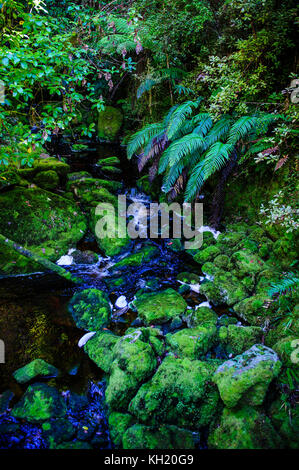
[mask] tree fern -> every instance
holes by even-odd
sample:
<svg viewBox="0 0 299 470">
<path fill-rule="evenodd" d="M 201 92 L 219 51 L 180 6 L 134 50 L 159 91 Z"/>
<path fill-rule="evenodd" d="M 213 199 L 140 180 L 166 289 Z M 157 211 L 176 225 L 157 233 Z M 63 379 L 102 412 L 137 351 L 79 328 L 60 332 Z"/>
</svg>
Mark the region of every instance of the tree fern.
<svg viewBox="0 0 299 470">
<path fill-rule="evenodd" d="M 159 169 L 159 174 L 163 173 L 167 167 L 173 165 L 177 162 L 182 159 L 187 155 L 200 150 L 203 144 L 203 138 L 197 135 L 189 134 L 172 143 L 163 154 L 160 160 Z"/>
<path fill-rule="evenodd" d="M 171 140 L 176 133 L 183 124 L 187 117 L 191 115 L 193 112 L 199 105 L 201 99 L 199 99 L 195 101 L 188 101 L 177 107 L 176 109 L 173 113 L 170 120 L 166 130 L 167 135 L 169 140 Z"/>
<path fill-rule="evenodd" d="M 244 138 L 257 123 L 257 118 L 253 116 L 244 116 L 240 118 L 232 125 L 232 126 L 229 132 L 228 139 L 227 141 L 229 145 L 236 145 L 237 142 Z"/>
</svg>

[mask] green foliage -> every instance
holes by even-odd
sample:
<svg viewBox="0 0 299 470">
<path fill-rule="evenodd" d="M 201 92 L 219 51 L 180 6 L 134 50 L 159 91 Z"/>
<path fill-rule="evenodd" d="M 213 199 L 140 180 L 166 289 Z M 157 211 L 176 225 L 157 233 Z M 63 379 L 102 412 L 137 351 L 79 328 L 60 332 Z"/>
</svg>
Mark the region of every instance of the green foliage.
<svg viewBox="0 0 299 470">
<path fill-rule="evenodd" d="M 287 293 L 288 292 L 294 292 L 298 290 L 299 284 L 299 278 L 297 273 L 293 272 L 287 272 L 289 273 L 285 273 L 283 279 L 282 279 L 278 282 L 273 283 L 271 284 L 271 288 L 268 293 L 269 297 L 279 296 Z"/>
</svg>

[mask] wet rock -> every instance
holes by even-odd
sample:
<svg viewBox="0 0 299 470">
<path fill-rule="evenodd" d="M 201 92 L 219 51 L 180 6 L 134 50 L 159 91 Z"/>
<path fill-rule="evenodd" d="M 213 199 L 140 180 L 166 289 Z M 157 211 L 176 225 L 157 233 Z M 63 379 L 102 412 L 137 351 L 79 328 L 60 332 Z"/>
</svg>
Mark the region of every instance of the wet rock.
<svg viewBox="0 0 299 470">
<path fill-rule="evenodd" d="M 159 255 L 159 251 L 157 247 L 153 246 L 144 246 L 140 251 L 129 255 L 112 266 L 110 269 L 115 269 L 130 266 L 141 266 L 142 264 L 147 262 L 153 258 L 158 256 Z"/>
<path fill-rule="evenodd" d="M 242 300 L 235 305 L 234 306 L 234 310 L 239 317 L 243 319 L 251 325 L 260 326 L 264 326 L 267 319 L 271 318 L 272 314 L 271 308 L 265 308 L 269 300 L 269 296 L 264 294 L 263 295 L 257 294 Z"/>
<path fill-rule="evenodd" d="M 76 428 L 72 425 L 68 419 L 64 418 L 57 418 L 57 420 L 54 416 L 51 420 L 43 422 L 42 425 L 43 434 L 48 443 L 49 449 L 54 449 L 60 444 L 65 441 L 70 441 L 74 436 L 76 432 Z"/>
<path fill-rule="evenodd" d="M 86 289 L 75 294 L 70 301 L 68 305 L 68 309 L 72 316 L 78 328 L 85 329 L 91 331 L 97 331 L 109 323 L 111 315 L 111 309 L 108 296 L 105 292 L 97 289 Z"/>
<path fill-rule="evenodd" d="M 13 374 L 15 380 L 19 383 L 25 383 L 35 378 L 40 377 L 57 377 L 60 371 L 55 367 L 49 364 L 41 359 L 36 359 L 31 362 L 23 367 L 17 370 Z"/>
<path fill-rule="evenodd" d="M 262 413 L 251 407 L 244 407 L 240 409 L 234 410 L 225 408 L 219 422 L 209 436 L 208 444 L 209 448 L 218 449 L 276 449 L 281 447 L 281 439 L 271 424 L 270 420 Z"/>
<path fill-rule="evenodd" d="M 170 333 L 166 335 L 166 340 L 168 347 L 168 349 L 180 358 L 187 357 L 191 359 L 198 359 L 202 357 L 212 346 L 216 337 L 217 330 L 216 326 L 210 325 L 204 326 L 198 326 L 194 328 L 186 328 L 179 331 L 173 334 Z"/>
<path fill-rule="evenodd" d="M 80 264 L 91 265 L 97 263 L 98 259 L 99 258 L 97 254 L 91 251 L 87 250 L 85 251 L 75 250 L 72 254 L 73 260 L 75 264 Z"/>
<path fill-rule="evenodd" d="M 222 252 L 220 250 L 217 246 L 213 245 L 214 246 L 209 246 L 205 248 L 198 251 L 194 257 L 194 259 L 197 263 L 202 264 L 207 263 L 205 262 L 211 261 Z"/>
<path fill-rule="evenodd" d="M 103 111 L 99 112 L 98 123 L 98 138 L 106 140 L 111 141 L 115 140 L 121 128 L 123 120 L 123 116 L 120 110 L 111 106 L 106 106 Z"/>
<path fill-rule="evenodd" d="M 227 327 L 223 326 L 219 328 L 219 338 L 220 342 L 225 348 L 228 354 L 236 355 L 242 353 L 248 349 L 255 344 L 261 343 L 263 335 L 263 330 L 258 327 L 248 327 L 233 325 L 232 324 Z"/>
<path fill-rule="evenodd" d="M 240 402 L 253 406 L 257 406 L 263 403 L 267 390 L 271 382 L 280 373 L 281 363 L 276 353 L 272 350 L 262 345 L 257 344 L 242 354 L 223 363 L 217 370 L 214 375 L 213 380 L 217 385 L 222 399 L 226 406 L 230 408 L 234 407 Z"/>
<path fill-rule="evenodd" d="M 123 448 L 126 449 L 195 449 L 195 440 L 192 432 L 170 425 L 162 425 L 158 427 L 152 427 L 139 424 L 135 424 L 126 431 L 123 436 Z"/>
<path fill-rule="evenodd" d="M 157 324 L 162 324 L 184 313 L 187 306 L 186 302 L 181 295 L 172 289 L 168 289 L 162 292 L 141 294 L 138 299 L 134 301 L 134 304 L 140 317 L 145 323 L 146 325 Z"/>
<path fill-rule="evenodd" d="M 231 306 L 235 304 L 248 296 L 246 289 L 238 279 L 230 273 L 222 271 L 217 271 L 214 276 L 213 281 L 204 282 L 200 287 L 200 293 L 205 296 L 208 300 L 216 306 L 224 304 Z"/>
<path fill-rule="evenodd" d="M 121 337 L 114 347 L 113 352 L 114 359 L 110 371 L 110 375 L 106 391 L 105 397 L 110 410 L 125 410 L 131 400 L 138 389 L 140 383 L 149 378 L 157 366 L 157 362 L 153 348 L 147 343 L 142 340 L 142 331 L 138 330 L 130 330 L 125 336 Z"/>
<path fill-rule="evenodd" d="M 12 411 L 12 416 L 16 418 L 26 419 L 27 421 L 32 422 L 45 421 L 51 418 L 58 418 L 64 416 L 66 412 L 66 406 L 62 397 L 56 389 L 45 384 L 37 383 L 28 387 L 28 388 L 21 400 L 15 405 Z"/>
<path fill-rule="evenodd" d="M 113 442 L 117 447 L 120 447 L 122 443 L 122 439 L 124 434 L 129 427 L 135 422 L 133 416 L 127 413 L 112 412 L 110 413 L 108 422 L 109 424 L 110 435 Z"/>
<path fill-rule="evenodd" d="M 185 322 L 186 321 L 189 328 L 193 328 L 199 326 L 203 326 L 212 325 L 216 326 L 218 317 L 216 313 L 211 309 L 207 307 L 200 307 L 195 310 L 187 311 L 187 312 L 184 317 Z"/>
<path fill-rule="evenodd" d="M 234 325 L 238 323 L 238 320 L 234 317 L 233 317 L 226 315 L 222 315 L 222 316 L 218 318 L 218 324 L 221 328 L 221 326 L 225 326 Z"/>
<path fill-rule="evenodd" d="M 142 385 L 137 394 L 130 403 L 129 410 L 141 422 L 153 425 L 158 425 L 161 423 L 173 424 L 190 429 L 196 429 L 209 424 L 217 412 L 217 407 L 219 399 L 219 395 L 217 390 L 211 379 L 216 367 L 201 361 L 186 359 L 177 359 L 172 356 L 167 356 L 163 361 L 153 377 L 150 381 Z"/>
<path fill-rule="evenodd" d="M 106 372 L 109 372 L 111 365 L 113 361 L 113 349 L 115 345 L 119 339 L 119 337 L 108 331 L 100 331 L 92 338 L 88 341 L 84 347 L 85 351 L 88 355 L 96 364 L 99 367 Z"/>
</svg>

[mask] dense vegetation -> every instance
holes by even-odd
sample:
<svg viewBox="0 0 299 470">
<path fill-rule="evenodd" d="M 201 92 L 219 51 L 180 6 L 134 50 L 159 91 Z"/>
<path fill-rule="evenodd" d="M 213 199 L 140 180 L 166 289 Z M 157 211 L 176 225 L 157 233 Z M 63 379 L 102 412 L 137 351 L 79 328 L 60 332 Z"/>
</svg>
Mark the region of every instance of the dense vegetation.
<svg viewBox="0 0 299 470">
<path fill-rule="evenodd" d="M 79 284 L 84 282 L 62 267 L 69 263 L 98 266 L 99 255 L 112 257 L 103 285 L 85 283 L 84 290 L 75 291 L 67 307 L 77 329 L 96 333 L 84 346 L 85 353 L 106 375 L 105 407 L 101 408 L 96 390 L 83 399 L 74 394 L 66 404 L 56 389 L 65 386 L 53 379 L 59 374 L 54 354 L 44 341 L 56 332 L 43 311 L 36 314 L 36 325 L 19 326 L 20 332 L 29 330 L 17 363 L 8 364 L 9 375 L 14 372 L 14 385 L 32 382 L 27 389 L 16 388 L 19 401 L 9 413 L 10 390 L 0 396 L 0 435 L 0 447 L 104 448 L 108 441 L 117 447 L 174 448 L 298 448 L 298 340 L 299 336 L 298 289 L 298 140 L 299 85 L 297 47 L 298 8 L 296 0 L 130 0 L 126 1 L 68 0 L 3 0 L 0 9 L 0 276 L 50 270 Z M 127 238 L 99 238 L 94 228 L 99 217 L 94 209 L 100 201 L 117 205 L 117 195 L 127 190 L 133 177 L 136 188 L 160 202 L 204 202 L 204 223 L 221 232 L 218 238 L 207 233 L 202 249 L 186 252 L 180 240 L 169 240 L 159 249 L 148 241 L 139 246 Z M 11 329 L 20 321 L 20 308 L 15 301 L 0 307 L 0 338 Z M 110 307 L 116 293 L 135 301 L 118 309 L 127 316 L 125 329 L 111 328 L 116 314 Z M 108 414 L 111 440 L 105 441 L 94 414 Z M 62 355 L 74 346 L 64 331 L 59 330 Z M 89 418 L 78 418 L 76 434 L 73 429 L 75 410 L 82 405 Z M 52 384 L 32 384 L 33 379 L 52 377 Z M 99 154 L 91 166 L 99 142 L 106 145 L 104 154 Z M 231 380 L 235 368 L 241 370 L 239 380 Z M 206 299 L 211 309 L 198 305 Z M 20 419 L 30 423 L 24 431 Z M 120 144 L 126 147 L 126 157 L 120 150 Z M 42 443 L 36 437 L 40 431 L 44 437 Z"/>
</svg>

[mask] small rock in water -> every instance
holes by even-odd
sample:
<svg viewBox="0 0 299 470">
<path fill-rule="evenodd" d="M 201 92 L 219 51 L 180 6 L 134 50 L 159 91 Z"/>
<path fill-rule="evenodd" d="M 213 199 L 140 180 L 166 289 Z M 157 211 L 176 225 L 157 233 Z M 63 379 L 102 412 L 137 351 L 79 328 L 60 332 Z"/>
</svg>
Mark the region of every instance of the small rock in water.
<svg viewBox="0 0 299 470">
<path fill-rule="evenodd" d="M 116 300 L 115 305 L 116 308 L 121 309 L 127 307 L 128 303 L 126 297 L 123 295 L 121 296 Z"/>
<path fill-rule="evenodd" d="M 62 266 L 67 266 L 72 265 L 73 261 L 73 257 L 68 255 L 63 255 L 56 263 L 57 265 Z"/>
<path fill-rule="evenodd" d="M 86 334 L 79 340 L 78 345 L 80 348 L 84 346 L 90 338 L 91 338 L 97 333 L 95 332 L 90 332 Z"/>
</svg>

